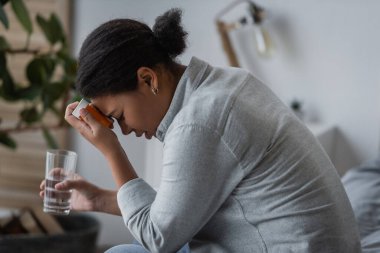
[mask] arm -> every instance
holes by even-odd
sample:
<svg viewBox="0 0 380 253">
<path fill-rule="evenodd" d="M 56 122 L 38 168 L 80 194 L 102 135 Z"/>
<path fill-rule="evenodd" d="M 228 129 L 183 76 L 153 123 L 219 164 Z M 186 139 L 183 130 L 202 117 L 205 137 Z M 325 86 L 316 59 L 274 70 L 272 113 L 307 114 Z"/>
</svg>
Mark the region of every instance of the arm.
<svg viewBox="0 0 380 253">
<path fill-rule="evenodd" d="M 132 233 L 150 252 L 174 252 L 190 240 L 210 219 L 230 195 L 233 190 L 243 177 L 244 173 L 234 155 L 218 133 L 206 127 L 191 125 L 187 125 L 168 131 L 165 141 L 162 178 L 159 190 L 156 194 L 152 188 L 141 179 L 132 180 L 121 187 L 118 193 L 118 202 L 125 222 Z"/>
<path fill-rule="evenodd" d="M 98 149 L 106 158 L 111 168 L 113 177 L 118 187 L 131 180 L 138 177 L 129 161 L 127 156 L 119 142 L 115 133 L 111 130 L 101 125 L 84 109 L 80 111 L 83 121 L 77 119 L 72 113 L 75 108 L 78 104 L 78 102 L 73 103 L 68 105 L 66 109 L 65 116 L 66 121 L 72 126 L 84 137 Z M 86 181 L 82 178 L 78 176 L 75 180 L 68 180 L 56 185 L 56 188 L 60 190 L 66 190 L 73 189 L 72 209 L 80 211 L 95 211 L 118 215 L 121 215 L 120 210 L 117 204 L 116 191 L 102 189 Z M 40 185 L 42 190 L 40 194 L 43 197 L 44 182 Z"/>
<path fill-rule="evenodd" d="M 71 114 L 79 102 L 76 102 L 69 105 L 68 106 L 65 113 L 65 120 L 71 125 L 84 137 L 91 143 L 104 155 L 108 162 L 111 169 L 114 180 L 119 188 L 122 185 L 132 179 L 137 178 L 137 175 L 120 143 L 117 138 L 116 134 L 111 130 L 97 122 L 84 108 L 79 111 L 83 121 L 77 119 L 77 118 Z"/>
</svg>

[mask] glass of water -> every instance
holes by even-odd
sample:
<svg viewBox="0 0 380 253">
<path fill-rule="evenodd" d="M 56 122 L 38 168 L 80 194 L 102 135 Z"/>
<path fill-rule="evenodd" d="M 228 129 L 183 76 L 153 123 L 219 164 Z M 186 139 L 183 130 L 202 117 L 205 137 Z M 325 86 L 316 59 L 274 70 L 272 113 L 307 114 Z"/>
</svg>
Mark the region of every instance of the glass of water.
<svg viewBox="0 0 380 253">
<path fill-rule="evenodd" d="M 55 189 L 55 185 L 65 180 L 69 179 L 73 179 L 75 173 L 77 161 L 77 154 L 73 151 L 53 149 L 47 151 L 46 156 L 45 181 L 44 206 L 43 211 L 49 213 L 59 215 L 68 215 L 70 211 L 70 206 L 71 190 L 67 191 L 61 191 Z"/>
</svg>

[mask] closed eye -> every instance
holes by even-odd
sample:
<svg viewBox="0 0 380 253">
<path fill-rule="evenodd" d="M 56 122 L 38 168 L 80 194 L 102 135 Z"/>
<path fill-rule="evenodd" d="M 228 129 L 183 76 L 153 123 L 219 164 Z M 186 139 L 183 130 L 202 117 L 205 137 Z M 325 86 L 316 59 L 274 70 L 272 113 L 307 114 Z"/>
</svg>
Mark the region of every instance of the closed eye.
<svg viewBox="0 0 380 253">
<path fill-rule="evenodd" d="M 122 114 L 118 117 L 113 115 L 113 113 L 112 113 L 108 115 L 107 116 L 107 117 L 114 120 L 119 121 Z"/>
<path fill-rule="evenodd" d="M 117 120 L 119 122 L 123 120 L 124 119 L 123 114 L 122 112 L 118 117 L 114 117 L 116 121 Z"/>
</svg>

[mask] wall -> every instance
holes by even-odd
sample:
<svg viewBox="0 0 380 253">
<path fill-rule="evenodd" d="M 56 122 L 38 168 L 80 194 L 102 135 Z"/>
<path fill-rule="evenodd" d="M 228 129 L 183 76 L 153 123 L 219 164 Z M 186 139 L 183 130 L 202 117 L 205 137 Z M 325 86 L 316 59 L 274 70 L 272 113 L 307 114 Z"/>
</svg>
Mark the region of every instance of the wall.
<svg viewBox="0 0 380 253">
<path fill-rule="evenodd" d="M 272 37 L 275 47 L 275 53 L 272 58 L 264 59 L 257 56 L 254 46 L 252 29 L 248 28 L 232 33 L 232 39 L 240 57 L 241 64 L 267 83 L 279 96 L 287 104 L 294 98 L 300 99 L 303 103 L 307 118 L 322 124 L 334 124 L 338 130 L 336 160 L 337 166 L 348 168 L 366 159 L 376 156 L 379 152 L 380 75 L 379 70 L 380 48 L 380 16 L 376 14 L 380 8 L 380 2 L 375 0 L 348 0 L 344 1 L 334 0 L 307 1 L 303 0 L 261 0 L 256 2 L 268 10 L 269 18 L 265 24 Z M 76 0 L 75 5 L 74 46 L 77 53 L 83 40 L 88 33 L 100 24 L 110 19 L 123 17 L 136 18 L 153 26 L 155 17 L 171 7 L 180 7 L 184 9 L 183 23 L 189 33 L 188 50 L 180 59 L 186 65 L 194 54 L 214 65 L 227 66 L 228 62 L 223 52 L 214 23 L 215 14 L 232 1 L 226 0 L 201 0 L 185 1 L 163 0 L 159 1 L 151 0 L 132 1 L 122 0 L 103 1 L 99 0 Z M 129 156 L 142 177 L 156 187 L 159 183 L 161 152 L 161 144 L 155 140 L 148 142 L 132 137 L 121 137 Z M 79 167 L 80 173 L 92 181 L 105 187 L 114 187 L 111 177 L 104 160 L 97 151 L 75 134 L 73 134 L 73 146 L 80 153 Z M 100 243 L 118 244 L 131 239 L 118 218 L 99 214 L 103 227 Z"/>
<path fill-rule="evenodd" d="M 339 1 L 260 1 L 268 8 L 270 17 L 266 25 L 273 36 L 276 46 L 276 56 L 266 61 L 260 59 L 246 47 L 244 61 L 244 66 L 251 70 L 267 82 L 286 103 L 296 96 L 303 100 L 310 117 L 322 123 L 334 124 L 339 128 L 336 158 L 336 167 L 350 167 L 365 159 L 371 158 L 378 154 L 380 94 L 380 76 L 378 72 L 380 65 L 380 50 L 378 46 L 380 42 L 380 34 L 376 32 L 380 30 L 380 19 L 376 12 L 380 7 L 380 1 L 361 1 L 351 0 L 343 2 Z"/>
</svg>

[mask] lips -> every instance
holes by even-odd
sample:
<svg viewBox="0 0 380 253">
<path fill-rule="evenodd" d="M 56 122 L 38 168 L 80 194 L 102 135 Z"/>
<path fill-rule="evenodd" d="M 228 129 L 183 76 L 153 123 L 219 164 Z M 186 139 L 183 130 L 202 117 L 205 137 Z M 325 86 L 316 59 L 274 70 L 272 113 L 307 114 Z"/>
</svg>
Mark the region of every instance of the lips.
<svg viewBox="0 0 380 253">
<path fill-rule="evenodd" d="M 138 137 L 142 137 L 140 136 L 145 135 L 145 138 L 149 140 L 153 137 L 153 135 L 149 133 L 147 132 L 149 131 L 139 132 L 134 131 L 137 138 Z"/>
<path fill-rule="evenodd" d="M 152 135 L 147 132 L 144 132 L 146 140 L 147 138 L 149 141 L 152 137 Z"/>
<path fill-rule="evenodd" d="M 141 137 L 144 133 L 145 132 L 135 132 L 136 137 Z"/>
</svg>

